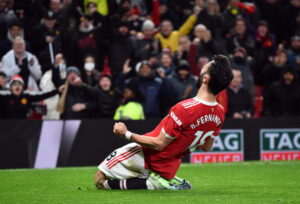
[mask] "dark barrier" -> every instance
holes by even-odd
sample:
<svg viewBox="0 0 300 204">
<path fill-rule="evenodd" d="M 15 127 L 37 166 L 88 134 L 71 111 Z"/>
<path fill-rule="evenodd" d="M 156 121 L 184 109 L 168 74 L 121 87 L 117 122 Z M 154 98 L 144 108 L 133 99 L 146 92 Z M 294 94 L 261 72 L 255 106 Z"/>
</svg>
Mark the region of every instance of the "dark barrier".
<svg viewBox="0 0 300 204">
<path fill-rule="evenodd" d="M 58 166 L 84 166 L 97 165 L 114 149 L 127 143 L 128 142 L 113 135 L 112 132 L 114 121 L 110 120 L 86 120 L 80 121 L 76 120 L 64 121 L 5 121 L 1 120 L 0 125 L 1 130 L 0 137 L 0 168 L 24 168 L 28 167 L 41 168 L 52 168 Z M 270 119 L 266 118 L 264 119 L 251 119 L 237 120 L 227 119 L 223 127 L 224 132 L 229 131 L 236 131 L 243 136 L 242 148 L 239 149 L 243 154 L 243 160 L 260 160 L 260 137 L 262 129 L 291 129 L 300 128 L 300 118 L 292 118 Z M 124 121 L 130 130 L 141 134 L 150 131 L 158 124 L 160 120 L 146 120 L 144 121 Z M 300 133 L 291 136 L 291 142 L 295 143 L 294 145 L 290 144 L 287 136 L 283 135 L 282 139 L 283 145 L 283 149 L 292 146 L 298 151 L 298 147 L 300 143 Z M 267 136 L 273 144 L 277 136 L 273 134 Z M 233 146 L 232 141 L 228 140 L 229 143 Z M 220 139 L 219 145 L 223 145 Z M 183 160 L 188 162 L 190 158 Z"/>
</svg>

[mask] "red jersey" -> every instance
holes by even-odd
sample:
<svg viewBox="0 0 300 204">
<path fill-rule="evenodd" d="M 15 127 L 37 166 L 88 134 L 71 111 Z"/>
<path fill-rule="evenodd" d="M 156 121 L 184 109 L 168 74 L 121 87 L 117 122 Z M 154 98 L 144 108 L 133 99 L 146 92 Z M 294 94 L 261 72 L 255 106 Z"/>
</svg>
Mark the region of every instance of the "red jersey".
<svg viewBox="0 0 300 204">
<path fill-rule="evenodd" d="M 157 137 L 161 131 L 169 138 L 174 140 L 162 151 L 158 151 L 144 147 L 143 149 L 145 160 L 145 167 L 158 173 L 165 178 L 170 179 L 174 177 L 181 163 L 181 158 L 193 151 L 199 146 L 205 143 L 206 140 L 210 137 L 215 138 L 219 133 L 224 121 L 224 108 L 216 102 L 211 103 L 202 100 L 195 97 L 195 98 L 188 99 L 178 103 L 172 107 L 169 113 L 152 132 L 145 134 L 147 136 Z"/>
</svg>

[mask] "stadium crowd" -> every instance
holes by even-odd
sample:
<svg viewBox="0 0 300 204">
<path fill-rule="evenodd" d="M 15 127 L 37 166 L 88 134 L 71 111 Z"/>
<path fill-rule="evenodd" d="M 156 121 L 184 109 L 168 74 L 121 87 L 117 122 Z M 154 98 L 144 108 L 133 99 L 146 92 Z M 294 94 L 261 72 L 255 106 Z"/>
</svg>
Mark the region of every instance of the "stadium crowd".
<svg viewBox="0 0 300 204">
<path fill-rule="evenodd" d="M 230 57 L 234 78 L 229 88 L 218 95 L 218 101 L 225 109 L 227 117 L 235 118 L 300 116 L 300 36 L 300 0 L 255 0 L 251 1 L 227 0 L 62 0 L 0 0 L 0 119 L 38 118 L 42 114 L 44 119 L 77 119 L 92 118 L 131 119 L 135 120 L 164 117 L 168 112 L 169 108 L 179 101 L 195 96 L 197 92 L 197 82 L 202 66 L 210 60 L 214 54 L 224 54 Z M 41 102 L 35 102 L 39 99 L 46 99 Z"/>
</svg>

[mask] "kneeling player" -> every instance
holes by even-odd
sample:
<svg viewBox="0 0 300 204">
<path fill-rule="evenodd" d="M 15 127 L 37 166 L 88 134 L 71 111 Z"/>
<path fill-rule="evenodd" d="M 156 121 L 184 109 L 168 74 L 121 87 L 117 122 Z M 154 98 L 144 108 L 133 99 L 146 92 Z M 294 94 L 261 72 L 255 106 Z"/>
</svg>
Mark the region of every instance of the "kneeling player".
<svg viewBox="0 0 300 204">
<path fill-rule="evenodd" d="M 116 123 L 113 130 L 114 134 L 133 142 L 122 147 L 114 151 L 98 166 L 99 170 L 95 173 L 95 184 L 100 189 L 168 189 L 175 190 L 192 188 L 188 181 L 186 181 L 175 176 L 181 164 L 181 158 L 198 148 L 204 151 L 209 151 L 224 122 L 224 110 L 216 101 L 216 95 L 227 87 L 230 83 L 233 77 L 228 58 L 222 55 L 216 55 L 213 60 L 205 65 L 202 69 L 199 77 L 201 85 L 199 89 L 196 97 L 182 101 L 172 107 L 169 113 L 159 124 L 153 131 L 144 135 L 139 135 L 128 131 L 124 123 Z"/>
</svg>

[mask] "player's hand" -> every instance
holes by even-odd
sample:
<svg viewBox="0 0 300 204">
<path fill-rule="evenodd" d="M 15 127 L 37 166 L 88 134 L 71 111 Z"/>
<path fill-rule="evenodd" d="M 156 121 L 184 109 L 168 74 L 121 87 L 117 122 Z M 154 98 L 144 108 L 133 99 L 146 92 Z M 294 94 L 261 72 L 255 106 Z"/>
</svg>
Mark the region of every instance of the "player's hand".
<svg viewBox="0 0 300 204">
<path fill-rule="evenodd" d="M 114 134 L 124 138 L 127 130 L 127 128 L 125 124 L 121 122 L 117 122 L 119 123 L 115 123 L 113 130 Z"/>
</svg>

